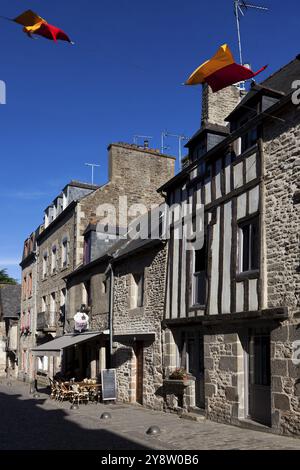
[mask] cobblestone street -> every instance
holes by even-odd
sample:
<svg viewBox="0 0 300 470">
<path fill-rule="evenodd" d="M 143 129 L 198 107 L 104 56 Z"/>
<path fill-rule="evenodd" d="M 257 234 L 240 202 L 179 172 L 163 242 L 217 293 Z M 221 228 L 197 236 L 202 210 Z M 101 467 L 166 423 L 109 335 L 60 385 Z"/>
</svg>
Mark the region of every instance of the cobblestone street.
<svg viewBox="0 0 300 470">
<path fill-rule="evenodd" d="M 300 439 L 282 437 L 271 434 L 224 425 L 206 421 L 199 423 L 181 419 L 175 415 L 152 411 L 139 407 L 120 404 L 114 405 L 93 404 L 81 405 L 79 410 L 71 410 L 68 402 L 60 403 L 50 400 L 48 396 L 41 393 L 39 399 L 33 399 L 27 384 L 13 382 L 12 387 L 7 387 L 7 382 L 3 380 L 0 386 L 0 450 L 43 450 L 47 449 L 68 450 L 82 449 L 89 450 L 136 450 L 143 449 L 182 450 L 197 450 L 214 449 L 227 450 L 231 449 L 252 450 L 264 449 L 281 450 L 300 450 Z M 161 435 L 157 437 L 149 437 L 144 433 L 152 424 L 160 427 Z M 100 416 L 105 411 L 111 412 L 112 420 L 106 421 L 100 420 Z"/>
</svg>

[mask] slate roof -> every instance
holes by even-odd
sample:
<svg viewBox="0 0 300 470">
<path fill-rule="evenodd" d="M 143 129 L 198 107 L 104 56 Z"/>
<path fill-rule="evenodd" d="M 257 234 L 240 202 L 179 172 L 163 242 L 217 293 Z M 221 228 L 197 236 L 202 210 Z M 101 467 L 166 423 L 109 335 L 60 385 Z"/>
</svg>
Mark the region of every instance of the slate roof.
<svg viewBox="0 0 300 470">
<path fill-rule="evenodd" d="M 21 298 L 21 286 L 19 285 L 0 284 L 0 319 L 11 318 L 19 318 Z"/>
</svg>

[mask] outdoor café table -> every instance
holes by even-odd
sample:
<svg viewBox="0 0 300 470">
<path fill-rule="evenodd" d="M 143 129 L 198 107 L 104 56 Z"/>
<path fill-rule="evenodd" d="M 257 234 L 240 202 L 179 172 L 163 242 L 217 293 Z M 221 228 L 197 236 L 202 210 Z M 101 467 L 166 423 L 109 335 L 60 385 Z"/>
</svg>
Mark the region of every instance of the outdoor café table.
<svg viewBox="0 0 300 470">
<path fill-rule="evenodd" d="M 89 392 L 90 400 L 96 402 L 96 396 L 99 403 L 99 393 L 101 388 L 101 384 L 92 384 L 82 383 L 82 382 L 78 385 L 83 389 L 84 389 Z M 92 393 L 95 392 L 97 393 Z"/>
</svg>

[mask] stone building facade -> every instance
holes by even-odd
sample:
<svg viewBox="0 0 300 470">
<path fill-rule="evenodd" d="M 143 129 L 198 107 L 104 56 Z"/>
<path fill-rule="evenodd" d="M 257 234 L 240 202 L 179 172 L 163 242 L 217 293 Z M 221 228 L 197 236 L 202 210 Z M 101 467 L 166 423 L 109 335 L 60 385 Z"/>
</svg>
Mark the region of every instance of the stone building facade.
<svg viewBox="0 0 300 470">
<path fill-rule="evenodd" d="M 228 118 L 224 115 L 229 88 L 209 105 L 220 105 L 218 111 L 210 110 L 204 90 L 203 100 L 204 114 L 219 117 L 212 123 L 206 122 L 189 143 L 189 159 L 183 171 L 161 188 L 170 204 L 191 201 L 195 217 L 197 204 L 204 205 L 204 243 L 201 249 L 185 251 L 184 242 L 171 237 L 169 246 L 167 296 L 164 324 L 165 335 L 164 352 L 165 376 L 176 367 L 185 367 L 194 379 L 180 394 L 177 409 L 183 408 L 187 411 L 203 410 L 208 418 L 241 426 L 251 426 L 258 422 L 276 433 L 299 435 L 299 391 L 300 367 L 295 358 L 295 346 L 299 340 L 299 183 L 300 179 L 298 142 L 299 134 L 299 110 L 292 102 L 292 83 L 300 74 L 300 62 L 298 57 L 260 85 L 254 84 L 246 95 L 241 95 L 233 110 L 231 99 Z M 202 149 L 210 141 L 206 136 L 212 132 L 220 135 L 214 147 Z M 177 384 L 173 384 L 174 395 L 179 394 Z"/>
<path fill-rule="evenodd" d="M 16 285 L 10 284 L 0 284 L 0 378 L 6 377 L 9 381 L 17 377 L 18 371 L 18 358 L 17 354 L 18 348 L 18 322 L 20 314 L 21 290 L 21 286 L 17 284 Z"/>
<path fill-rule="evenodd" d="M 36 231 L 31 234 L 29 238 L 25 240 L 24 245 L 22 260 L 20 264 L 22 271 L 22 280 L 21 303 L 19 328 L 18 361 L 19 365 L 18 370 L 18 379 L 25 381 L 30 381 L 34 379 L 34 363 L 30 351 L 32 347 L 36 345 L 36 339 L 37 303 L 36 305 L 37 297 L 37 248 L 36 239 L 40 231 L 40 227 Z"/>
<path fill-rule="evenodd" d="M 300 435 L 300 365 L 293 362 L 293 357 L 296 351 L 294 343 L 300 340 L 300 206 L 300 154 L 299 149 L 300 127 L 299 109 L 289 101 L 280 114 L 280 118 L 285 121 L 277 121 L 265 126 L 264 147 L 266 179 L 265 186 L 265 200 L 266 276 L 267 300 L 269 307 L 288 306 L 289 318 L 278 328 L 273 330 L 271 337 L 271 357 L 273 426 L 277 428 L 280 433 Z"/>
<path fill-rule="evenodd" d="M 162 331 L 161 324 L 164 313 L 164 299 L 166 276 L 167 246 L 159 240 L 148 240 L 141 250 L 133 240 L 124 249 L 120 249 L 114 257 L 113 263 L 114 271 L 114 304 L 113 311 L 114 365 L 117 371 L 118 400 L 129 403 L 139 403 L 147 407 L 155 409 L 163 409 L 163 379 L 162 348 Z"/>
<path fill-rule="evenodd" d="M 161 201 L 161 197 L 156 191 L 157 186 L 174 176 L 175 158 L 161 154 L 157 150 L 120 143 L 109 145 L 109 182 L 100 187 L 74 181 L 68 184 L 45 211 L 43 225 L 36 239 L 37 290 L 34 299 L 36 303 L 36 318 L 37 346 L 42 345 L 57 336 L 73 331 L 74 324 L 73 317 L 80 307 L 87 304 L 92 294 L 95 301 L 94 310 L 98 304 L 96 299 L 101 296 L 104 282 L 93 276 L 94 281 L 84 280 L 70 290 L 70 302 L 68 298 L 66 280 L 69 275 L 81 267 L 89 264 L 103 253 L 118 238 L 121 224 L 125 232 L 129 222 L 140 214 L 142 204 L 142 210 L 147 210 Z M 37 369 L 40 376 L 51 375 L 62 366 L 56 359 L 50 363 L 48 357 L 40 356 L 32 369 Z M 96 319 L 97 314 L 103 313 L 104 304 L 101 304 L 100 312 L 93 312 L 94 324 L 101 322 L 100 316 Z M 108 217 L 101 226 L 103 215 L 102 209 L 106 209 L 109 204 Z M 112 230 L 111 236 L 107 231 L 108 223 Z M 27 349 L 27 344 L 22 344 L 21 350 Z M 27 276 L 28 271 L 24 270 L 23 277 Z"/>
</svg>

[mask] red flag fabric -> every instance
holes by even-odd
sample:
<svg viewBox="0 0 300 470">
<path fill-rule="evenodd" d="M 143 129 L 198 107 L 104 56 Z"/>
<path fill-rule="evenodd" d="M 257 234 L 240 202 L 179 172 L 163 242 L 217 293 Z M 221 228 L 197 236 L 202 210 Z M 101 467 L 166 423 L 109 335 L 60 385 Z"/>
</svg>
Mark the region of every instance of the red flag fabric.
<svg viewBox="0 0 300 470">
<path fill-rule="evenodd" d="M 32 34 L 36 34 L 48 39 L 56 41 L 59 40 L 68 41 L 66 42 L 72 43 L 72 42 L 68 35 L 62 30 L 61 29 L 47 23 L 42 22 L 39 28 L 32 32 Z"/>
<path fill-rule="evenodd" d="M 256 72 L 254 72 L 250 69 L 244 66 L 234 63 L 223 68 L 213 73 L 213 74 L 206 78 L 207 83 L 208 83 L 214 92 L 220 91 L 222 89 L 235 83 L 236 83 L 254 78 L 256 76 L 267 68 L 267 66 L 262 67 L 261 69 Z"/>
<path fill-rule="evenodd" d="M 230 85 L 251 79 L 263 71 L 267 66 L 261 68 L 259 71 L 255 72 L 244 66 L 237 64 L 228 45 L 227 44 L 223 44 L 212 58 L 206 61 L 197 68 L 190 76 L 186 82 L 186 85 L 196 85 L 205 83 L 209 83 L 214 93 Z"/>
</svg>

